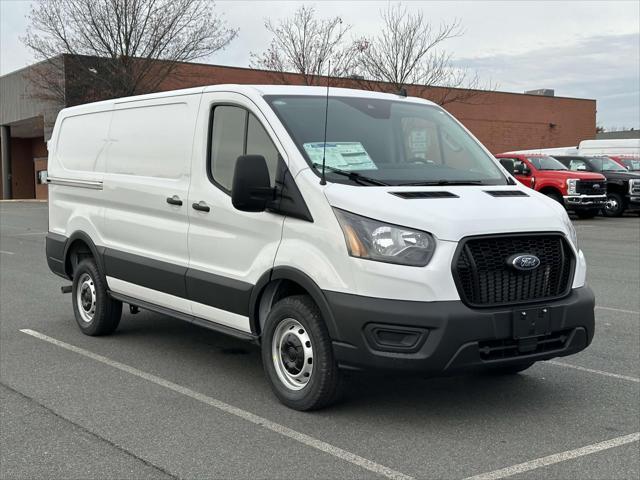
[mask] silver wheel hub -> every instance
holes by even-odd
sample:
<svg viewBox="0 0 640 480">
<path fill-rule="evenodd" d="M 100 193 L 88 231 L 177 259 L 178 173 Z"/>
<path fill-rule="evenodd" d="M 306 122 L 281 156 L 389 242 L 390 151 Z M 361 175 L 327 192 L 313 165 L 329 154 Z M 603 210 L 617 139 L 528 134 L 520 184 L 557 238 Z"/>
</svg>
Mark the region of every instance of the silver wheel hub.
<svg viewBox="0 0 640 480">
<path fill-rule="evenodd" d="M 82 321 L 88 323 L 92 321 L 95 314 L 97 297 L 94 282 L 90 275 L 86 273 L 83 273 L 78 282 L 78 286 L 76 296 L 77 307 Z"/>
<path fill-rule="evenodd" d="M 288 318 L 281 321 L 276 328 L 272 341 L 272 361 L 279 379 L 290 390 L 300 390 L 306 386 L 311 378 L 313 370 L 313 348 L 310 337 L 306 329 L 296 319 Z"/>
<path fill-rule="evenodd" d="M 606 208 L 610 210 L 616 210 L 618 207 L 618 203 L 616 199 L 612 197 L 609 197 L 607 200 L 606 204 Z"/>
</svg>

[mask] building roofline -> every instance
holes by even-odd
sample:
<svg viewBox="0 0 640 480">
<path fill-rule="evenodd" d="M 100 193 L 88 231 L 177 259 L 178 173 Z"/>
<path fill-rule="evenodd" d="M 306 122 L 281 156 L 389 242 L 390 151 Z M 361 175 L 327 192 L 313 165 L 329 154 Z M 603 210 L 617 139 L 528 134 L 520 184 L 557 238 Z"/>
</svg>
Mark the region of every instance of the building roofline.
<svg viewBox="0 0 640 480">
<path fill-rule="evenodd" d="M 55 56 L 45 60 L 41 60 L 36 62 L 9 72 L 4 74 L 0 76 L 0 79 L 4 78 L 11 75 L 21 72 L 42 64 L 49 63 L 53 61 L 58 58 L 64 57 L 65 54 L 62 54 Z"/>
<path fill-rule="evenodd" d="M 457 87 L 435 86 L 428 87 L 426 88 L 443 89 L 447 89 L 459 91 L 471 91 L 485 93 L 495 93 L 522 96 L 529 96 L 537 98 L 562 99 L 586 101 L 592 101 L 596 103 L 597 99 L 576 97 L 561 96 L 557 95 L 552 96 L 536 95 L 536 94 L 513 92 L 497 90 L 487 90 Z M 282 73 L 296 76 L 301 74 L 294 72 L 285 72 L 275 71 L 257 68 L 245 67 L 197 62 L 175 62 L 179 64 L 204 66 L 207 67 L 214 67 L 248 71 L 254 71 L 275 74 Z M 348 80 L 355 81 L 357 80 L 347 77 L 329 77 L 332 79 L 339 80 Z M 423 85 L 415 84 L 407 84 L 407 87 L 421 88 Z M 384 84 L 389 82 L 370 80 L 367 81 L 378 84 Z M 327 78 L 324 75 L 320 75 L 320 78 Z"/>
<path fill-rule="evenodd" d="M 487 90 L 457 87 L 435 86 L 431 86 L 426 88 L 439 89 L 447 89 L 455 91 L 459 91 L 485 93 L 493 93 L 509 95 L 526 96 L 539 98 L 571 100 L 597 102 L 597 99 L 576 97 L 560 96 L 556 95 L 552 96 L 536 95 L 537 94 L 513 92 L 498 90 Z M 198 62 L 188 62 L 182 61 L 174 63 L 185 65 L 193 65 L 207 67 L 230 69 L 245 71 L 261 72 L 269 74 L 277 74 L 282 73 L 295 76 L 301 75 L 295 72 L 282 72 L 256 68 Z M 28 69 L 40 64 L 42 64 L 58 57 L 72 56 L 65 53 L 48 60 L 43 60 L 32 64 L 7 73 L 1 76 L 0 79 Z M 347 80 L 356 81 L 358 80 L 347 77 L 329 77 L 337 81 L 342 81 Z M 421 88 L 424 86 L 417 84 L 406 84 L 410 88 Z M 376 84 L 388 84 L 388 82 L 369 80 L 367 81 Z M 320 78 L 326 78 L 326 76 L 321 75 Z M 86 57 L 92 57 L 89 55 L 83 55 Z M 160 62 L 167 60 L 156 60 Z"/>
</svg>

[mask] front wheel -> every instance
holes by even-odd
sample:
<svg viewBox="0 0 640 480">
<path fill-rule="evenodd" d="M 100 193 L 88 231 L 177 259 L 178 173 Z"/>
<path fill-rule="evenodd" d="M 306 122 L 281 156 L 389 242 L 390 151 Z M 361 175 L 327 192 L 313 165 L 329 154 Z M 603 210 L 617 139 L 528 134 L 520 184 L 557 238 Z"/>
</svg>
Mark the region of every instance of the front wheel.
<svg viewBox="0 0 640 480">
<path fill-rule="evenodd" d="M 608 217 L 617 217 L 621 216 L 625 208 L 623 196 L 619 193 L 609 192 L 607 195 L 607 201 L 603 210 L 604 215 Z"/>
<path fill-rule="evenodd" d="M 291 408 L 302 411 L 318 409 L 331 404 L 338 397 L 340 374 L 333 356 L 331 340 L 318 308 L 310 297 L 304 295 L 285 297 L 275 305 L 269 314 L 265 323 L 261 345 L 264 368 L 273 390 L 281 402 Z"/>
</svg>

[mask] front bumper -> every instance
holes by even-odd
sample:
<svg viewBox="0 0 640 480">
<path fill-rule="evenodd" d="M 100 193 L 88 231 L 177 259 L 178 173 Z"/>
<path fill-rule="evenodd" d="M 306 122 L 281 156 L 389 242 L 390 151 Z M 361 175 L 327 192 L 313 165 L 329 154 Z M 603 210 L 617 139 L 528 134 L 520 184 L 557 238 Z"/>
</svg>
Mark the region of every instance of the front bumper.
<svg viewBox="0 0 640 480">
<path fill-rule="evenodd" d="M 571 195 L 569 196 L 565 196 L 563 197 L 566 208 L 601 208 L 605 206 L 607 199 L 607 195 Z"/>
<path fill-rule="evenodd" d="M 337 330 L 333 343 L 334 353 L 340 367 L 359 370 L 370 369 L 414 371 L 436 375 L 495 366 L 542 360 L 568 355 L 581 351 L 590 344 L 594 333 L 594 312 L 595 300 L 591 289 L 585 286 L 574 290 L 565 298 L 549 302 L 519 306 L 473 309 L 459 301 L 419 302 L 373 298 L 334 292 L 324 292 L 336 322 Z M 514 340 L 514 315 L 523 309 L 529 311 L 547 308 L 548 328 L 545 334 Z"/>
</svg>

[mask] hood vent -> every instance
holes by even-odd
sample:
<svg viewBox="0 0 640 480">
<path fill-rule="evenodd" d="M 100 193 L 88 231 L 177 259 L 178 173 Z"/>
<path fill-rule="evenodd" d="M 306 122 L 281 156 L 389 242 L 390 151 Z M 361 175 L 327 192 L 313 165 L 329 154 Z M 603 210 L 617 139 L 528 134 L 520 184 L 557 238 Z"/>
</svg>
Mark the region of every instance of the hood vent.
<svg viewBox="0 0 640 480">
<path fill-rule="evenodd" d="M 495 197 L 528 197 L 528 194 L 520 190 L 485 190 L 485 193 Z"/>
<path fill-rule="evenodd" d="M 397 196 L 401 198 L 410 199 L 422 199 L 445 198 L 459 198 L 458 196 L 450 192 L 444 191 L 403 191 L 399 192 L 389 192 L 393 195 Z"/>
</svg>

